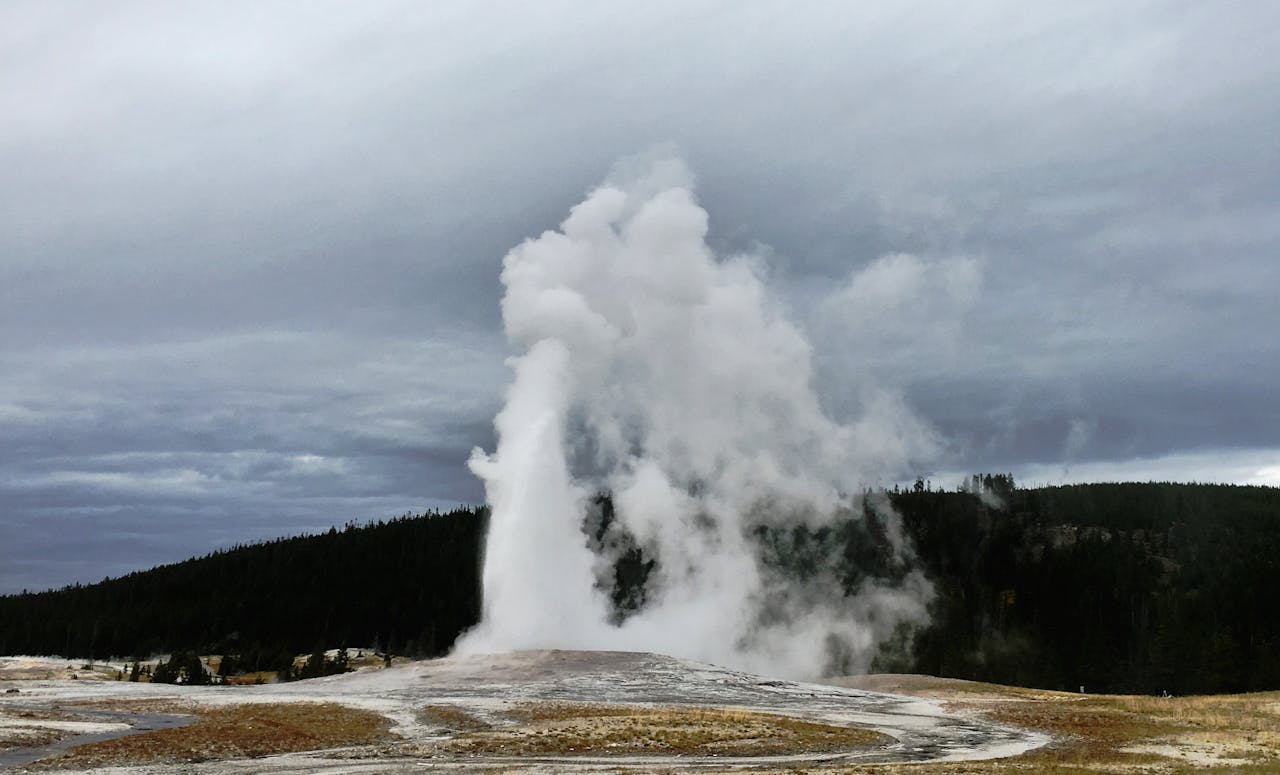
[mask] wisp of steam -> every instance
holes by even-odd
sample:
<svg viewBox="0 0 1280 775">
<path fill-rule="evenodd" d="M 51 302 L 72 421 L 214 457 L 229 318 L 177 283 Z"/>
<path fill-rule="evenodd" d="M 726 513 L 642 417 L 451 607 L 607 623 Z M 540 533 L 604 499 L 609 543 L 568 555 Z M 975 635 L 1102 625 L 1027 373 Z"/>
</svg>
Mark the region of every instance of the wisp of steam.
<svg viewBox="0 0 1280 775">
<path fill-rule="evenodd" d="M 911 565 L 911 553 L 887 500 L 862 486 L 902 464 L 912 423 L 899 401 L 868 399 L 861 413 L 840 423 L 827 416 L 812 386 L 811 346 L 766 285 L 763 259 L 754 255 L 717 256 L 707 245 L 708 215 L 697 203 L 685 164 L 669 158 L 629 164 L 573 208 L 561 227 L 515 247 L 504 259 L 502 316 L 515 355 L 509 363 L 515 375 L 496 421 L 497 448 L 491 455 L 475 449 L 469 467 L 484 482 L 491 516 L 484 556 L 482 621 L 457 644 L 462 653 L 538 648 L 573 648 L 654 651 L 773 675 L 812 677 L 831 670 L 862 671 L 899 624 L 923 623 L 932 588 Z M 815 552 L 790 569 L 777 568 L 778 542 L 765 539 L 851 520 L 874 518 L 895 573 L 861 576 L 851 590 L 827 553 Z M 629 559 L 644 572 L 642 593 L 620 609 L 614 584 L 618 562 Z"/>
</svg>

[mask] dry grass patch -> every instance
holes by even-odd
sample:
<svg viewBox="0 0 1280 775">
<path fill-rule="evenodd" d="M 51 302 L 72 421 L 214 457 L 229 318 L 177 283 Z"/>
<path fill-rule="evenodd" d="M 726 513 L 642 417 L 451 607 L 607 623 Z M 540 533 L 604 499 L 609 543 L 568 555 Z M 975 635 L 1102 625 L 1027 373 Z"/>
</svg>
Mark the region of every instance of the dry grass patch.
<svg viewBox="0 0 1280 775">
<path fill-rule="evenodd" d="M 967 699 L 945 703 L 950 710 L 965 712 L 977 711 L 996 720 L 1047 732 L 1056 740 L 1048 746 L 1002 760 L 846 768 L 839 772 L 883 775 L 984 774 L 991 772 L 1036 772 L 1077 775 L 1129 772 L 1151 775 L 1214 771 L 1280 773 L 1280 693 L 1232 694 L 1228 696 L 1164 698 L 1047 693 L 1042 699 L 1017 698 L 1022 690 L 1003 699 Z"/>
<path fill-rule="evenodd" d="M 967 680 L 912 674 L 873 674 L 869 675 L 846 676 L 824 680 L 823 683 L 848 688 L 942 699 L 966 700 L 974 699 L 1039 700 L 1061 698 L 1081 698 L 1078 694 L 995 684 Z"/>
<path fill-rule="evenodd" d="M 65 730 L 41 726 L 40 722 L 72 722 L 89 720 L 82 716 L 58 710 L 26 709 L 9 709 L 0 709 L 0 751 L 16 748 L 24 748 L 48 745 L 64 738 L 68 734 Z"/>
<path fill-rule="evenodd" d="M 1020 759 L 1047 763 L 1118 767 L 1124 765 L 1188 766 L 1198 770 L 1219 766 L 1227 768 L 1266 763 L 1280 772 L 1280 716 L 1273 707 L 1275 694 L 1246 695 L 1176 698 L 1128 696 L 1092 696 L 1082 700 L 997 705 L 986 712 L 997 720 L 1048 731 L 1059 741 Z"/>
<path fill-rule="evenodd" d="M 379 714 L 330 703 L 291 703 L 287 704 L 252 704 L 200 709 L 198 720 L 186 727 L 161 730 L 74 747 L 64 753 L 37 763 L 44 769 L 85 768 L 137 764 L 194 762 L 263 756 L 283 753 L 372 744 L 390 739 L 389 721 Z"/>
<path fill-rule="evenodd" d="M 63 707 L 90 710 L 102 710 L 129 713 L 154 714 L 197 715 L 203 712 L 199 704 L 190 700 L 173 697 L 160 697 L 156 698 L 100 699 L 73 700 L 63 703 Z"/>
<path fill-rule="evenodd" d="M 226 684 L 236 686 L 244 686 L 270 684 L 278 681 L 278 673 L 275 671 L 257 671 L 223 678 Z"/>
<path fill-rule="evenodd" d="M 589 703 L 543 702 L 524 703 L 508 709 L 503 714 L 508 718 L 518 723 L 528 724 L 542 722 L 554 722 L 570 720 L 629 716 L 662 709 L 645 706 L 613 705 Z M 691 708 L 688 710 L 707 710 Z"/>
<path fill-rule="evenodd" d="M 0 752 L 16 748 L 26 748 L 47 745 L 62 739 L 65 733 L 61 731 L 32 726 L 34 727 L 0 728 Z M 0 716 L 0 727 L 4 719 Z"/>
<path fill-rule="evenodd" d="M 545 703 L 519 706 L 508 714 L 522 726 L 468 734 L 444 745 L 449 752 L 476 755 L 520 756 L 555 755 L 670 755 L 743 757 L 844 751 L 884 744 L 893 739 L 873 730 L 831 725 L 768 713 L 697 707 L 643 707 Z"/>
<path fill-rule="evenodd" d="M 947 700 L 944 706 L 953 711 L 981 713 L 995 720 L 1044 731 L 1056 738 L 1050 745 L 1018 756 L 1000 760 L 845 769 L 840 772 L 889 774 L 1033 772 L 1040 773 L 1186 773 L 1210 771 L 1241 773 L 1280 773 L 1280 692 L 1176 698 L 1137 696 L 1085 695 L 1024 689 L 925 677 L 912 677 L 910 694 Z"/>
<path fill-rule="evenodd" d="M 45 746 L 56 742 L 64 737 L 63 733 L 47 729 L 33 728 L 15 730 L 0 730 L 0 752 L 13 749 Z"/>
<path fill-rule="evenodd" d="M 1172 736 L 1181 732 L 1180 726 L 1116 707 L 1108 698 L 1092 698 L 1085 700 L 1075 699 L 1012 703 L 996 703 L 984 709 L 984 713 L 994 720 L 1048 732 L 1056 739 L 1051 744 L 1018 757 L 1018 761 L 1046 767 L 1052 765 L 1120 767 L 1159 763 L 1162 757 L 1151 753 L 1123 750 L 1136 742 Z"/>
<path fill-rule="evenodd" d="M 1224 734 L 1256 743 L 1280 754 L 1280 692 L 1178 698 L 1120 697 L 1112 699 L 1115 704 L 1126 711 L 1147 716 L 1212 736 Z"/>
<path fill-rule="evenodd" d="M 450 705 L 432 705 L 418 709 L 417 714 L 419 720 L 425 725 L 456 732 L 468 732 L 489 729 L 492 725 L 461 708 Z"/>
<path fill-rule="evenodd" d="M 28 721 L 82 721 L 87 720 L 84 716 L 69 712 L 55 709 L 25 708 L 9 709 L 0 709 L 0 718 L 17 719 Z"/>
</svg>

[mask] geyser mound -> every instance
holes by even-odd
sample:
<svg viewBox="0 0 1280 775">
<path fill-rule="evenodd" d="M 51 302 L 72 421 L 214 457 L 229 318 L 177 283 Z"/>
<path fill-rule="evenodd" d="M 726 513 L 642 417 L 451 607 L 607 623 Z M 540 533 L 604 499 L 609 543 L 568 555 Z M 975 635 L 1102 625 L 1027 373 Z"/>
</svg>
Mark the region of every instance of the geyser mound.
<svg viewBox="0 0 1280 775">
<path fill-rule="evenodd" d="M 561 227 L 515 247 L 504 259 L 502 310 L 508 338 L 517 351 L 506 405 L 495 420 L 499 444 L 492 455 L 475 450 L 469 466 L 484 481 L 492 515 L 485 553 L 483 621 L 459 642 L 460 652 L 558 648 L 654 651 L 769 674 L 804 676 L 861 670 L 900 623 L 923 623 L 931 587 L 916 569 L 888 501 L 862 492 L 861 483 L 901 472 L 920 441 L 919 426 L 897 400 L 865 401 L 862 414 L 842 423 L 827 417 L 811 385 L 811 346 L 763 282 L 763 261 L 755 255 L 716 256 L 706 243 L 708 215 L 696 202 L 684 164 L 667 158 L 600 186 L 573 209 Z M 883 551 L 875 573 L 852 569 L 823 526 L 864 524 Z M 618 595 L 620 561 L 642 570 L 643 595 Z"/>
</svg>

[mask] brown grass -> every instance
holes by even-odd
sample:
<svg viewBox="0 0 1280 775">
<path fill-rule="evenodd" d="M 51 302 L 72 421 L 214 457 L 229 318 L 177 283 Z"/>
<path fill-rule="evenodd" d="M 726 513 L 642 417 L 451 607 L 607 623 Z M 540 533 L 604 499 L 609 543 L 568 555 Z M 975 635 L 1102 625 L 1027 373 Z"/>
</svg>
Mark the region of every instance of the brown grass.
<svg viewBox="0 0 1280 775">
<path fill-rule="evenodd" d="M 506 710 L 504 716 L 516 722 L 526 724 L 541 722 L 553 722 L 566 720 L 629 716 L 662 709 L 643 706 L 615 705 L 592 703 L 543 702 L 531 702 L 515 706 Z"/>
<path fill-rule="evenodd" d="M 27 728 L 20 731 L 14 730 L 7 732 L 0 730 L 0 752 L 16 748 L 26 748 L 47 745 L 62 739 L 64 733 L 54 730 L 35 728 Z"/>
<path fill-rule="evenodd" d="M 987 712 L 994 719 L 1047 731 L 1059 739 L 1056 743 L 1022 758 L 1047 763 L 1113 767 L 1121 765 L 1166 764 L 1183 759 L 1197 763 L 1197 768 L 1209 768 L 1218 760 L 1237 760 L 1224 766 L 1236 767 L 1243 761 L 1260 764 L 1270 762 L 1275 771 L 1280 771 L 1280 715 L 1276 711 L 1275 694 L 1177 698 L 1121 696 L 1091 696 L 1080 700 L 996 705 Z"/>
<path fill-rule="evenodd" d="M 223 679 L 228 685 L 239 686 L 257 685 L 273 683 L 277 680 L 277 671 L 258 671 L 234 676 L 228 676 Z"/>
<path fill-rule="evenodd" d="M 247 704 L 198 710 L 200 718 L 189 726 L 155 731 L 71 748 L 66 752 L 38 763 L 43 769 L 86 768 L 134 764 L 197 762 L 263 756 L 282 753 L 371 744 L 391 739 L 388 720 L 379 714 L 330 703 L 291 703 L 287 704 Z"/>
<path fill-rule="evenodd" d="M 839 773 L 858 773 L 930 775 L 937 773 L 987 773 L 1026 772 L 1083 775 L 1119 772 L 1161 774 L 1204 772 L 1280 773 L 1280 693 L 1174 698 L 1092 695 L 1041 691 L 921 677 L 908 693 L 945 699 L 947 708 L 962 713 L 980 713 L 996 720 L 1044 731 L 1055 737 L 1050 745 L 1017 757 L 979 762 L 842 768 Z"/>
<path fill-rule="evenodd" d="M 21 708 L 19 709 L 0 709 L 0 717 L 39 721 L 82 721 L 87 719 L 83 716 L 77 715 L 73 712 L 49 709 L 33 709 Z"/>
<path fill-rule="evenodd" d="M 456 732 L 476 731 L 491 728 L 491 724 L 456 706 L 448 705 L 432 705 L 418 709 L 417 714 L 420 721 L 426 725 Z"/>
<path fill-rule="evenodd" d="M 15 732 L 10 735 L 0 732 L 0 751 L 5 751 L 11 749 L 37 747 L 54 743 L 63 738 L 63 733 L 57 731 L 44 729 L 32 729 L 19 733 Z"/>
<path fill-rule="evenodd" d="M 831 725 L 767 713 L 696 707 L 649 707 L 539 703 L 516 707 L 508 715 L 522 726 L 470 733 L 445 744 L 445 749 L 452 753 L 505 756 L 568 755 L 671 755 L 743 757 L 843 751 L 883 744 L 892 739 L 872 730 Z"/>
<path fill-rule="evenodd" d="M 7 730 L 0 729 L 0 751 L 16 748 L 23 748 L 41 746 L 56 742 L 68 734 L 64 731 L 33 726 Z M 0 709 L 0 719 L 18 719 L 35 722 L 44 721 L 84 721 L 86 717 L 58 710 L 20 709 Z"/>
<path fill-rule="evenodd" d="M 1114 767 L 1122 765 L 1152 764 L 1161 758 L 1152 754 L 1128 752 L 1121 749 L 1141 741 L 1174 736 L 1181 731 L 1180 726 L 1118 708 L 1107 699 L 1045 701 L 1026 703 L 997 703 L 986 709 L 984 713 L 995 720 L 1048 732 L 1055 737 L 1054 743 L 1020 757 L 1025 762 L 1034 762 L 1042 766 L 1053 765 L 1099 766 Z"/>
<path fill-rule="evenodd" d="M 162 698 L 132 699 L 94 699 L 72 700 L 64 703 L 64 707 L 140 713 L 200 715 L 202 707 L 193 701 L 174 697 Z"/>
<path fill-rule="evenodd" d="M 910 674 L 874 674 L 872 675 L 847 676 L 831 680 L 832 685 L 872 691 L 905 694 L 940 699 L 980 699 L 1037 700 L 1061 698 L 1080 698 L 1080 694 L 995 684 L 975 681 Z"/>
<path fill-rule="evenodd" d="M 796 764 L 784 771 L 829 775 L 918 775 L 1006 773 L 1177 775 L 1197 772 L 1280 773 L 1280 693 L 1174 698 L 1086 695 L 914 677 L 897 681 L 892 691 L 943 698 L 950 709 L 1045 731 L 1055 738 L 1050 746 L 1020 756 L 991 761 L 932 764 L 849 765 Z M 889 741 L 876 732 L 745 710 L 678 706 L 668 707 L 558 703 L 529 703 L 514 706 L 494 723 L 453 705 L 431 705 L 417 711 L 422 723 L 447 730 L 455 737 L 440 745 L 428 741 L 410 751 L 407 743 L 360 749 L 360 755 L 487 756 L 756 756 L 855 750 Z M 108 764 L 201 761 L 392 741 L 385 719 L 377 715 L 333 705 L 245 705 L 204 711 L 177 700 L 159 709 L 155 700 L 109 703 L 113 708 L 198 713 L 203 718 L 190 727 L 140 735 L 74 749 L 42 766 L 91 768 Z"/>
</svg>

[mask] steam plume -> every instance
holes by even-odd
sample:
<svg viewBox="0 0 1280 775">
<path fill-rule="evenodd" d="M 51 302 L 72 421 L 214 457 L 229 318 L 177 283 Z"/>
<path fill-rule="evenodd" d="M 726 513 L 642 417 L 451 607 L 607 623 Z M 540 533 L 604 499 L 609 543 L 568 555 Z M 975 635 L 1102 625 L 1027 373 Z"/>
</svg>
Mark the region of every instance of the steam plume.
<svg viewBox="0 0 1280 775">
<path fill-rule="evenodd" d="M 549 231 L 514 248 L 505 258 L 503 314 L 508 337 L 519 354 L 510 361 L 515 376 L 496 424 L 499 445 L 493 455 L 475 450 L 469 466 L 484 481 L 492 515 L 485 555 L 483 621 L 458 644 L 462 652 L 554 647 L 650 650 L 774 674 L 812 676 L 827 670 L 861 670 L 899 622 L 923 622 L 931 588 L 910 566 L 910 551 L 887 504 L 861 494 L 860 484 L 899 470 L 924 434 L 899 401 L 881 396 L 868 398 L 861 415 L 842 425 L 826 416 L 811 386 L 811 347 L 763 283 L 761 260 L 749 255 L 716 257 L 706 244 L 708 217 L 695 201 L 688 172 L 677 159 L 633 164 L 575 206 L 558 231 Z M 761 539 L 770 529 L 829 524 L 836 518 L 875 519 L 891 552 L 888 572 L 859 578 L 854 593 L 845 594 L 833 557 L 819 550 L 799 573 L 782 572 L 770 562 L 788 549 Z M 627 551 L 654 560 L 639 610 L 619 612 L 609 594 L 613 564 Z M 612 518 L 587 524 L 599 491 L 612 493 Z"/>
</svg>

